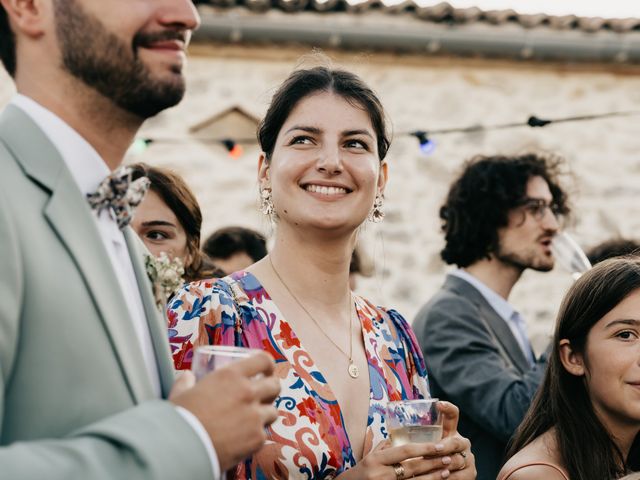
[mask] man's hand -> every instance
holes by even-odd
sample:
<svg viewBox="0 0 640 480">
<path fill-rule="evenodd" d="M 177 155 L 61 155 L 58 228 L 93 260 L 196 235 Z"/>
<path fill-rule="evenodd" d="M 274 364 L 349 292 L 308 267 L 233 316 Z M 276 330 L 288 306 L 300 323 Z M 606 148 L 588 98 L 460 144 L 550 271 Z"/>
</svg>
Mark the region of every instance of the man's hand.
<svg viewBox="0 0 640 480">
<path fill-rule="evenodd" d="M 274 422 L 277 417 L 277 411 L 273 403 L 280 391 L 279 381 L 273 375 L 275 365 L 273 360 L 267 353 L 261 352 L 248 358 L 236 361 L 207 375 L 196 384 L 193 375 L 185 374 L 178 379 L 172 390 L 169 398 L 171 402 L 188 410 L 199 419 L 212 440 L 222 471 L 226 471 L 252 454 L 260 448 L 266 439 L 264 427 Z"/>
</svg>

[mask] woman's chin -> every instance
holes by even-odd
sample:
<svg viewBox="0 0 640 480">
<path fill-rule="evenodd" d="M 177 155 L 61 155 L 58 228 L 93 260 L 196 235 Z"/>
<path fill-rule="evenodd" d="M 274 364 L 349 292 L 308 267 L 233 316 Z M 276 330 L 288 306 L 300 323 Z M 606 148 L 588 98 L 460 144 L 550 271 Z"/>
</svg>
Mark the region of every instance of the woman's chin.
<svg viewBox="0 0 640 480">
<path fill-rule="evenodd" d="M 339 218 L 332 216 L 316 216 L 295 222 L 294 228 L 304 230 L 319 232 L 323 232 L 327 234 L 348 235 L 352 233 L 361 225 L 362 221 L 358 221 L 361 219 L 345 218 L 343 217 Z"/>
</svg>

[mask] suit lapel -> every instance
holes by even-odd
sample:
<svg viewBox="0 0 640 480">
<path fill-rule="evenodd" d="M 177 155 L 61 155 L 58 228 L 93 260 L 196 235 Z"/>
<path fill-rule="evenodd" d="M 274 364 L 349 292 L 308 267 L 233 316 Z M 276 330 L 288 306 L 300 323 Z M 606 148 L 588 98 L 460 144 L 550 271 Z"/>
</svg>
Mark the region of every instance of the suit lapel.
<svg viewBox="0 0 640 480">
<path fill-rule="evenodd" d="M 164 312 L 160 312 L 155 302 L 151 284 L 143 261 L 144 251 L 140 241 L 131 228 L 128 227 L 123 231 L 135 273 L 143 304 L 153 345 L 160 376 L 162 393 L 164 398 L 168 397 L 169 392 L 173 383 L 175 374 L 171 359 L 171 353 L 169 347 L 167 327 L 167 321 Z"/>
<path fill-rule="evenodd" d="M 139 344 L 133 331 L 132 320 L 117 278 L 95 223 L 91 210 L 62 159 L 55 148 L 42 132 L 23 111 L 10 105 L 0 118 L 0 140 L 4 142 L 28 175 L 50 193 L 50 198 L 44 209 L 43 214 L 68 251 L 83 278 L 99 314 L 99 318 L 106 331 L 133 399 L 136 403 L 153 397 L 153 391 L 144 364 Z"/>
<path fill-rule="evenodd" d="M 531 368 L 520 346 L 506 322 L 490 305 L 481 293 L 474 287 L 464 280 L 450 275 L 447 279 L 450 288 L 471 301 L 478 307 L 481 313 L 481 318 L 485 323 L 490 332 L 497 340 L 502 349 L 508 358 L 522 374 Z"/>
<path fill-rule="evenodd" d="M 483 296 L 481 305 L 479 305 L 482 311 L 483 317 L 486 321 L 488 325 L 504 348 L 509 357 L 518 369 L 518 370 L 523 373 L 531 368 L 520 346 L 506 322 L 503 318 L 498 315 L 495 311 L 486 301 Z"/>
</svg>

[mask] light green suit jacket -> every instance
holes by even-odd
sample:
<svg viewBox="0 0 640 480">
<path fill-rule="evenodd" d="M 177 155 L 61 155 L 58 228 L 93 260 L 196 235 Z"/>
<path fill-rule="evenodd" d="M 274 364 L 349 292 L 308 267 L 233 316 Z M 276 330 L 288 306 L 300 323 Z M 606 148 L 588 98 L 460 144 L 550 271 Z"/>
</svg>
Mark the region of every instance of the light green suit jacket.
<svg viewBox="0 0 640 480">
<path fill-rule="evenodd" d="M 155 398 L 125 300 L 89 207 L 58 152 L 44 134 L 22 110 L 9 105 L 0 117 L 0 478 L 14 480 L 186 479 L 212 479 L 210 460 L 200 439 L 169 402 Z M 124 232 L 142 296 L 160 374 L 163 397 L 167 396 L 174 378 L 165 324 L 156 308 L 142 260 L 142 252 L 130 227 Z"/>
</svg>

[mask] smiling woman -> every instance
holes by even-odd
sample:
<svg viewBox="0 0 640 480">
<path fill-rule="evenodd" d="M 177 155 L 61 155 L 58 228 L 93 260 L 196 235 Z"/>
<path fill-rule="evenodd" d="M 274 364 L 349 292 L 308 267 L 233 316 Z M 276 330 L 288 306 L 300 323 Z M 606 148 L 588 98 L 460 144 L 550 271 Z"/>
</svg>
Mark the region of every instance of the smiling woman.
<svg viewBox="0 0 640 480">
<path fill-rule="evenodd" d="M 268 430 L 269 441 L 261 451 L 237 467 L 234 478 L 317 479 L 324 478 L 401 480 L 408 477 L 427 478 L 427 474 L 460 479 L 475 478 L 474 458 L 469 451 L 469 442 L 457 434 L 458 409 L 445 401 L 440 405 L 446 419 L 441 444 L 427 443 L 390 447 L 385 418 L 386 404 L 392 400 L 414 399 L 429 396 L 424 362 L 410 326 L 398 312 L 379 307 L 351 292 L 349 285 L 349 266 L 359 227 L 368 219 L 379 221 L 382 217 L 382 201 L 388 173 L 385 158 L 389 145 L 382 106 L 372 90 L 352 73 L 318 67 L 294 72 L 277 91 L 257 134 L 262 149 L 258 174 L 263 210 L 276 224 L 274 247 L 266 258 L 217 282 L 203 281 L 186 286 L 169 306 L 170 336 L 176 369 L 189 368 L 193 346 L 208 344 L 233 345 L 267 350 L 275 358 L 283 392 L 276 402 L 280 416 Z"/>
<path fill-rule="evenodd" d="M 502 480 L 523 480 L 531 478 L 586 480 L 612 479 L 640 469 L 640 262 L 635 256 L 602 262 L 583 275 L 567 293 L 559 314 L 551 354 L 545 379 L 513 441 L 510 451 L 511 458 L 503 468 L 498 478 Z"/>
</svg>

